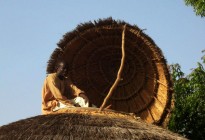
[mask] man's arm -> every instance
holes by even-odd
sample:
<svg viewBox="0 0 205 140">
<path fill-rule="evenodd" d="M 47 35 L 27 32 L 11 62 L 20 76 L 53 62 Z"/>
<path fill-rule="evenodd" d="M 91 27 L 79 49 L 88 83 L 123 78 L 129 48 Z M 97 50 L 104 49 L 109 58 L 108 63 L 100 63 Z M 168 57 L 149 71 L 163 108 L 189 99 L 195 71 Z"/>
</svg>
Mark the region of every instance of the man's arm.
<svg viewBox="0 0 205 140">
<path fill-rule="evenodd" d="M 73 94 L 75 95 L 73 96 L 78 96 L 83 98 L 87 101 L 89 101 L 89 100 L 86 95 L 84 91 L 79 89 L 79 88 L 72 83 L 70 81 L 69 85 L 71 89 Z"/>
<path fill-rule="evenodd" d="M 59 101 L 64 104 L 69 106 L 73 106 L 73 103 L 64 96 L 63 95 L 57 86 L 59 84 L 55 83 L 58 81 L 54 78 L 58 78 L 54 76 L 50 77 L 48 77 L 48 85 L 53 95 L 57 101 Z"/>
</svg>

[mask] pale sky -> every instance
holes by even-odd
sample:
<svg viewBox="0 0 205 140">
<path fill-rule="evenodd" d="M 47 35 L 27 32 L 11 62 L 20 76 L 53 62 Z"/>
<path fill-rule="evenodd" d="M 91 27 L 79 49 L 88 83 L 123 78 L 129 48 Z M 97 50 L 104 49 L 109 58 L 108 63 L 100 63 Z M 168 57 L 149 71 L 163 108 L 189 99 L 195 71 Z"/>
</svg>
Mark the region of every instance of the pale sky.
<svg viewBox="0 0 205 140">
<path fill-rule="evenodd" d="M 150 36 L 161 49 L 167 60 L 168 64 L 179 63 L 186 74 L 190 73 L 192 68 L 196 67 L 196 63 L 201 60 L 202 55 L 201 51 L 205 49 L 204 41 L 205 35 L 205 19 L 195 15 L 192 8 L 185 5 L 183 0 L 108 0 L 60 0 L 56 1 L 44 0 L 35 0 L 31 1 L 25 0 L 0 0 L 0 86 L 0 126 L 16 121 L 41 114 L 41 91 L 44 79 L 46 75 L 46 68 L 47 62 L 56 45 L 65 33 L 73 30 L 78 24 L 103 18 L 111 17 L 117 20 L 123 20 L 131 24 L 135 24 L 142 29 L 148 29 L 143 32 Z"/>
</svg>

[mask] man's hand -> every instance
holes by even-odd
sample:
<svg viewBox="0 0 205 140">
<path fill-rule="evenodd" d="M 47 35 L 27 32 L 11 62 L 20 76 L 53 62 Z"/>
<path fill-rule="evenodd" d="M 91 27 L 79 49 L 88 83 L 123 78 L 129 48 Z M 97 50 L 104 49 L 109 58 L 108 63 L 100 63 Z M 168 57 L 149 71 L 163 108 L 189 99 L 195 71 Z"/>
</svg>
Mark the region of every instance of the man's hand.
<svg viewBox="0 0 205 140">
<path fill-rule="evenodd" d="M 66 103 L 66 106 L 69 107 L 74 107 L 76 106 L 72 103 Z"/>
<path fill-rule="evenodd" d="M 76 107 L 73 103 L 72 105 L 70 104 L 65 106 L 70 107 Z"/>
</svg>

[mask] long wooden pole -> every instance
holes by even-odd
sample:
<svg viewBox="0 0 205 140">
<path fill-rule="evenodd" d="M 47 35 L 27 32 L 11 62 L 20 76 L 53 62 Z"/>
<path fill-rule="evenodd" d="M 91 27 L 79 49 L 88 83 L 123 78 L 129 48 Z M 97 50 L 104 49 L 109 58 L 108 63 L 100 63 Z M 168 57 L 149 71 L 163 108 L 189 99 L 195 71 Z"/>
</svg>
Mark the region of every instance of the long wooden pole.
<svg viewBox="0 0 205 140">
<path fill-rule="evenodd" d="M 121 76 L 124 65 L 125 57 L 125 45 L 124 41 L 125 43 L 124 39 L 125 41 L 125 37 L 126 23 L 123 27 L 122 38 L 122 54 L 121 63 L 120 67 L 118 71 L 117 77 L 114 83 L 110 89 L 101 106 L 99 110 L 99 111 L 103 111 L 103 109 L 104 109 L 107 102 L 111 96 L 114 90 L 117 86 L 121 79 Z"/>
</svg>

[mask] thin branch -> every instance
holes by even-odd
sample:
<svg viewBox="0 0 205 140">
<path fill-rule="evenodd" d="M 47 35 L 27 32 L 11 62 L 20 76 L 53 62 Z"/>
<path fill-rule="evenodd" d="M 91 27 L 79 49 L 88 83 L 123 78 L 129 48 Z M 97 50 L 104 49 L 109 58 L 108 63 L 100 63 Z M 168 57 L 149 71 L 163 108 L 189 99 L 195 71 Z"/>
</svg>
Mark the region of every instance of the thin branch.
<svg viewBox="0 0 205 140">
<path fill-rule="evenodd" d="M 103 111 L 104 108 L 107 102 L 111 96 L 114 90 L 117 86 L 121 79 L 121 76 L 124 65 L 125 57 L 125 44 L 124 46 L 125 42 L 124 44 L 125 35 L 126 23 L 123 28 L 122 37 L 122 54 L 121 63 L 120 67 L 118 71 L 117 77 L 114 83 L 110 89 L 109 93 L 108 93 L 103 102 L 103 103 L 100 108 L 99 111 Z"/>
</svg>

